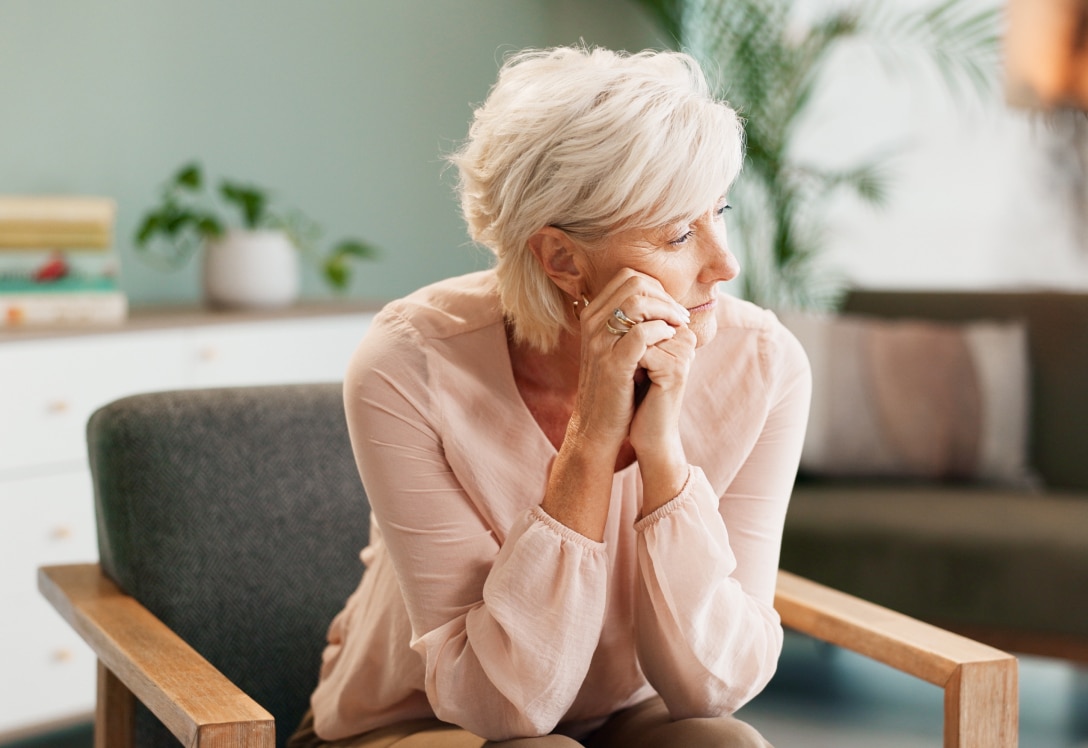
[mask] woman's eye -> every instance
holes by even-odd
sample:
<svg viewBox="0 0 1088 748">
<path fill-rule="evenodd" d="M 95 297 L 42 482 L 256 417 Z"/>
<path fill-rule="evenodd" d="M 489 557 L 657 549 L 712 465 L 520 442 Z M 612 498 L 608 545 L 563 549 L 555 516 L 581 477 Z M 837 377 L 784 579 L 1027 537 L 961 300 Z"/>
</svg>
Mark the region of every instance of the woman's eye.
<svg viewBox="0 0 1088 748">
<path fill-rule="evenodd" d="M 724 216 L 725 212 L 732 209 L 732 207 L 730 204 L 726 203 L 716 211 L 718 216 Z"/>
<path fill-rule="evenodd" d="M 672 246 L 683 244 L 695 233 L 691 230 L 689 230 L 681 236 L 668 242 Z"/>
</svg>

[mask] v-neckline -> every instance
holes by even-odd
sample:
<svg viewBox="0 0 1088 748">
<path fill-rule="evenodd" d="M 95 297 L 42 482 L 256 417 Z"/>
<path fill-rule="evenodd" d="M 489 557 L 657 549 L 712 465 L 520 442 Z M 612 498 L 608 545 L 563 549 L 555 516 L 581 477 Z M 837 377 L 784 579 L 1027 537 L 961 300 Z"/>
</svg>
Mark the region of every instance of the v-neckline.
<svg viewBox="0 0 1088 748">
<path fill-rule="evenodd" d="M 498 339 L 497 344 L 502 346 L 504 352 L 502 372 L 503 385 L 507 388 L 506 398 L 515 403 L 515 407 L 520 411 L 522 420 L 527 420 L 531 425 L 535 440 L 542 441 L 546 449 L 549 463 L 557 456 L 558 451 L 534 415 L 522 396 L 515 377 L 511 352 L 504 319 L 500 318 L 494 326 Z M 638 464 L 637 458 L 622 468 L 613 471 L 614 479 L 624 475 L 635 468 Z"/>
</svg>

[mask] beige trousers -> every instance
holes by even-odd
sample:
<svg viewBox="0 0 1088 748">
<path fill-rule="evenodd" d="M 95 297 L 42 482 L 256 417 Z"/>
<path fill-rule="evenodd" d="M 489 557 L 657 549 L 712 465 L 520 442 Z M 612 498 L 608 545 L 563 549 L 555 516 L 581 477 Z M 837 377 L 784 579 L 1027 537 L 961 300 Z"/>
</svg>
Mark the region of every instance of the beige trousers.
<svg viewBox="0 0 1088 748">
<path fill-rule="evenodd" d="M 287 743 L 287 748 L 572 748 L 708 748 L 772 748 L 752 726 L 733 717 L 701 718 L 672 721 L 661 698 L 655 697 L 614 715 L 601 727 L 579 742 L 566 736 L 556 735 L 500 741 L 488 741 L 456 726 L 433 719 L 412 720 L 371 731 L 359 736 L 328 742 L 322 740 L 314 734 L 312 714 L 308 712 L 299 728 Z"/>
</svg>

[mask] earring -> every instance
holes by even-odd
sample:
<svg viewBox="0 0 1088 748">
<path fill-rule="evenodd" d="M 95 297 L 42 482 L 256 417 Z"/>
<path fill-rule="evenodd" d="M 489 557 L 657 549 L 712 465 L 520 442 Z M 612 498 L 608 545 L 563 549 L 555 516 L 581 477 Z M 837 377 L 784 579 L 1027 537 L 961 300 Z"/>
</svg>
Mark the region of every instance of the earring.
<svg viewBox="0 0 1088 748">
<path fill-rule="evenodd" d="M 572 302 L 576 319 L 580 319 L 580 314 L 579 307 L 581 304 L 581 310 L 584 311 L 588 307 L 589 301 L 584 294 L 580 294 L 580 299 L 574 299 Z"/>
</svg>

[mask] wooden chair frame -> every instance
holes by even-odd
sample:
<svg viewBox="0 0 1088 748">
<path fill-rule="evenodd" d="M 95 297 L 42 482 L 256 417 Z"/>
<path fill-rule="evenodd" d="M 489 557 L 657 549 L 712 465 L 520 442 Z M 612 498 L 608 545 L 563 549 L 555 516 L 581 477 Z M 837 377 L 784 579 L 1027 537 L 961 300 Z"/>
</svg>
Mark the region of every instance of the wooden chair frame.
<svg viewBox="0 0 1088 748">
<path fill-rule="evenodd" d="M 276 730 L 271 716 L 133 598 L 123 592 L 93 564 L 44 567 L 39 570 L 39 590 L 93 649 L 99 661 L 95 733 L 95 748 L 132 748 L 135 699 L 145 704 L 185 746 L 195 748 L 274 748 Z M 779 575 L 775 605 L 786 627 L 856 652 L 941 687 L 944 691 L 944 747 L 949 748 L 1014 748 L 1018 741 L 1018 660 L 1004 652 L 782 571 Z"/>
</svg>

